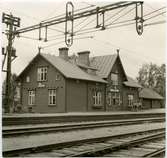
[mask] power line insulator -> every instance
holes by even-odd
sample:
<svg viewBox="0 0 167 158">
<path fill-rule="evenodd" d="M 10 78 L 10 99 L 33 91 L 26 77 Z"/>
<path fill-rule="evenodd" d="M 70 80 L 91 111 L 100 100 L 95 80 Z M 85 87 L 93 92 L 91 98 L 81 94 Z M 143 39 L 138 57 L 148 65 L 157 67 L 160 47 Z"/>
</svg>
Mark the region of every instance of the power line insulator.
<svg viewBox="0 0 167 158">
<path fill-rule="evenodd" d="M 142 35 L 143 31 L 143 21 L 144 23 L 143 16 L 143 1 L 142 3 L 141 1 L 139 6 L 136 2 L 136 19 L 135 17 L 136 23 L 136 30 L 138 34 L 138 35 Z"/>
<path fill-rule="evenodd" d="M 73 18 L 74 12 L 74 7 L 72 3 L 73 2 L 67 2 L 66 5 L 66 14 L 65 29 L 65 42 L 68 47 L 70 47 L 73 43 L 73 34 L 74 36 L 73 27 L 73 20 L 74 22 Z"/>
</svg>

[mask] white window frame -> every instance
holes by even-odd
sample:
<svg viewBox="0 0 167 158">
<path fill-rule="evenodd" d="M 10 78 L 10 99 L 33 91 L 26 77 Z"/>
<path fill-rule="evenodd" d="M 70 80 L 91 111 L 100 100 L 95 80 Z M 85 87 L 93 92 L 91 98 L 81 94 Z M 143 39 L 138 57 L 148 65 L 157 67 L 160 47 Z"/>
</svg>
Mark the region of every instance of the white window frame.
<svg viewBox="0 0 167 158">
<path fill-rule="evenodd" d="M 35 103 L 35 90 L 29 90 L 28 93 L 28 105 L 34 105 Z"/>
<path fill-rule="evenodd" d="M 48 92 L 48 105 L 56 105 L 57 99 L 56 97 L 57 91 L 56 89 L 49 89 Z"/>
<path fill-rule="evenodd" d="M 39 67 L 37 70 L 37 80 L 40 81 L 46 81 L 47 79 L 47 67 Z"/>
<path fill-rule="evenodd" d="M 97 105 L 102 105 L 102 92 L 98 91 L 95 91 L 93 97 L 95 107 Z"/>
<path fill-rule="evenodd" d="M 130 94 L 128 96 L 128 106 L 132 106 L 134 101 L 134 95 Z"/>
</svg>

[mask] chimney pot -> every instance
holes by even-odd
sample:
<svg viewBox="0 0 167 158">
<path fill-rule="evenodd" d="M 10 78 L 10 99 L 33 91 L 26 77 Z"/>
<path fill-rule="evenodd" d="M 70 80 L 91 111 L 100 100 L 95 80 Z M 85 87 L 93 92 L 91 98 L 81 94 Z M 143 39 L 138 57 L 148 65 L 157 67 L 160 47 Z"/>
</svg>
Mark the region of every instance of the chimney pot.
<svg viewBox="0 0 167 158">
<path fill-rule="evenodd" d="M 65 60 L 68 60 L 68 52 L 69 48 L 65 47 L 61 47 L 63 48 L 59 48 L 59 57 Z"/>
</svg>

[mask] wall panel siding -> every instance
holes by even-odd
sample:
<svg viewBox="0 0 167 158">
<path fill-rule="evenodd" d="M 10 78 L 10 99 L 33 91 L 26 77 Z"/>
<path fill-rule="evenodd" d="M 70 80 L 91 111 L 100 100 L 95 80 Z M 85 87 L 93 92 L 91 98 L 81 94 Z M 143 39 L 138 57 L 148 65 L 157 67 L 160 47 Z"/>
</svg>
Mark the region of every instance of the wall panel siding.
<svg viewBox="0 0 167 158">
<path fill-rule="evenodd" d="M 42 58 L 41 57 L 36 59 L 39 59 L 37 60 L 31 65 L 30 69 L 25 72 L 22 78 L 22 88 L 23 86 L 22 95 L 22 102 L 23 106 L 28 108 L 28 90 L 32 90 L 31 89 L 36 91 L 35 104 L 33 107 L 33 111 L 39 113 L 46 113 L 65 112 L 65 79 L 63 75 L 51 65 L 46 61 Z M 37 80 L 37 68 L 41 66 L 46 66 L 48 67 L 47 72 L 47 81 L 44 81 L 40 83 L 44 85 L 44 87 L 38 87 L 39 83 Z M 57 102 L 56 106 L 48 106 L 48 89 L 57 89 Z M 28 84 L 26 81 L 26 76 L 28 76 L 30 77 L 30 81 Z M 57 75 L 58 73 L 60 76 L 60 80 L 56 80 L 55 76 Z"/>
<path fill-rule="evenodd" d="M 73 79 L 67 79 L 66 82 L 67 98 L 67 111 L 70 112 L 86 112 L 87 110 L 87 83 L 84 81 Z"/>
</svg>

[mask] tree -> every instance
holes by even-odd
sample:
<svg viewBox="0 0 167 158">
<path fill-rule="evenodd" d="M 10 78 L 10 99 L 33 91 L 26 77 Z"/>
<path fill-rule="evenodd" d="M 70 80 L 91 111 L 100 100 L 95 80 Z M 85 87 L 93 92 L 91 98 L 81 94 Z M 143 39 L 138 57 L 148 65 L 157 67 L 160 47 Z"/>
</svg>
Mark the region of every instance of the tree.
<svg viewBox="0 0 167 158">
<path fill-rule="evenodd" d="M 14 107 L 15 105 L 15 96 L 17 92 L 16 90 L 17 86 L 17 82 L 16 81 L 17 75 L 16 74 L 12 74 L 11 77 L 11 93 L 10 97 L 11 101 L 11 107 L 10 108 Z M 3 81 L 2 90 L 2 96 L 3 94 L 2 99 L 3 97 L 2 102 L 3 108 L 5 108 L 5 104 L 6 100 L 5 95 L 6 84 L 6 80 Z"/>
<path fill-rule="evenodd" d="M 160 66 L 159 66 L 155 64 L 149 63 L 151 64 L 144 64 L 139 70 L 137 79 L 140 84 L 144 87 L 147 88 L 151 88 L 161 95 L 165 98 L 165 89 L 166 85 L 165 87 L 166 73 L 166 69 L 165 71 L 166 67 L 165 64 L 163 64 Z"/>
</svg>

